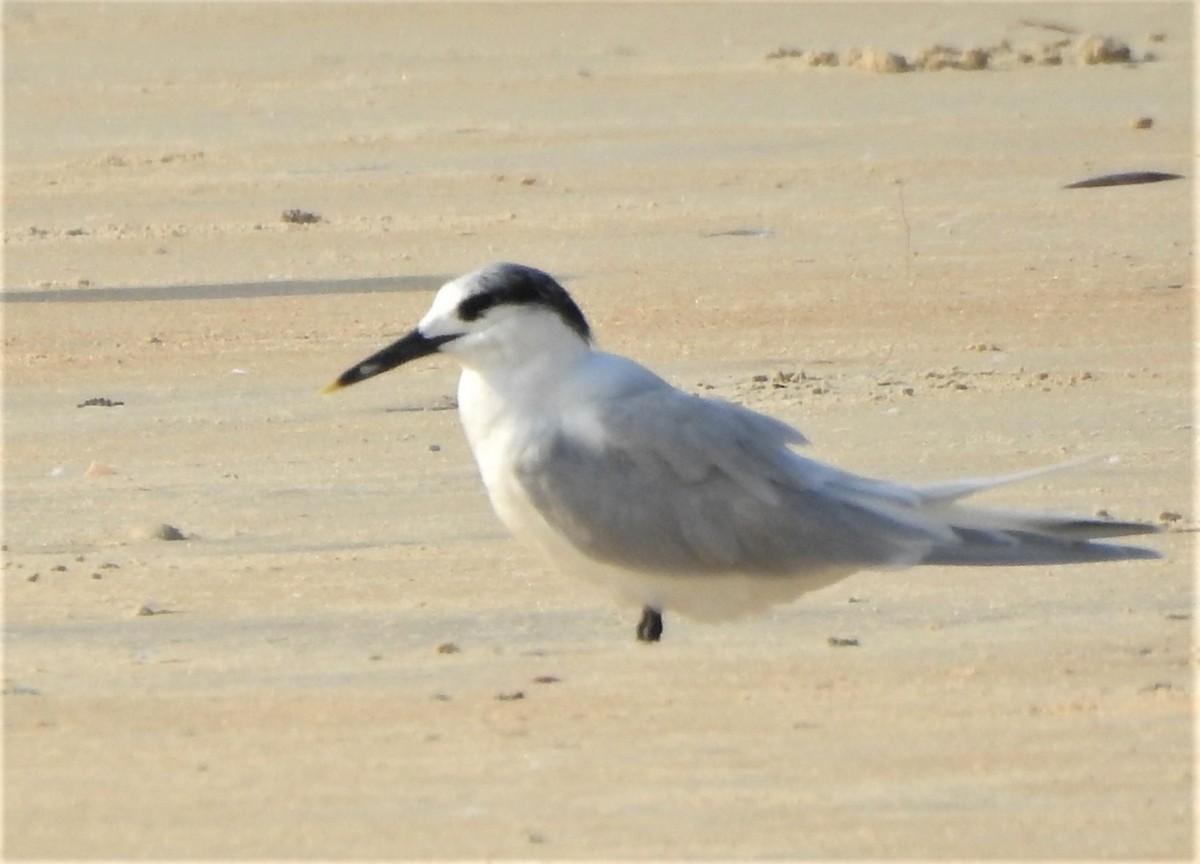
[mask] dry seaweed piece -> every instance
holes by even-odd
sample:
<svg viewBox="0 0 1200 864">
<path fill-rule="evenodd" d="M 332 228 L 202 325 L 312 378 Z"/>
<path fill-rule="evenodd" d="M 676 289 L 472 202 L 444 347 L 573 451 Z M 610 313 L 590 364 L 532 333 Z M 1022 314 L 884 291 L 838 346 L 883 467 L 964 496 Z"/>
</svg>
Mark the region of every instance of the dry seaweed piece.
<svg viewBox="0 0 1200 864">
<path fill-rule="evenodd" d="M 121 401 L 115 400 L 105 397 L 94 397 L 77 404 L 77 408 L 93 406 L 106 407 L 114 407 L 126 404 Z"/>
<path fill-rule="evenodd" d="M 320 215 L 315 213 L 298 209 L 291 209 L 283 212 L 281 217 L 283 222 L 291 224 L 311 224 L 321 221 Z"/>
<path fill-rule="evenodd" d="M 1152 183 L 1178 179 L 1182 179 L 1182 175 L 1161 172 L 1146 171 L 1142 172 L 1128 172 L 1105 175 L 1086 179 L 1069 184 L 1064 187 L 1068 189 L 1081 188 L 1091 188 Z"/>
</svg>

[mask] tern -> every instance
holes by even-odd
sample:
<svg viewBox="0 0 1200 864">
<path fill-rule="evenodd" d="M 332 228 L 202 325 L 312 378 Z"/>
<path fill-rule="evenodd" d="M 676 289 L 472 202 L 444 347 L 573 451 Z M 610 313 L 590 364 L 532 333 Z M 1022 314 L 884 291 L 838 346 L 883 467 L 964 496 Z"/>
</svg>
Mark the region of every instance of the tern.
<svg viewBox="0 0 1200 864">
<path fill-rule="evenodd" d="M 341 374 L 323 393 L 341 389 L 436 352 L 448 354 L 463 367 L 457 391 L 460 419 L 496 515 L 516 537 L 543 551 L 558 568 L 595 581 L 643 610 L 635 635 L 645 643 L 661 639 L 665 609 L 699 620 L 725 620 L 785 603 L 865 569 L 896 569 L 914 565 L 1017 566 L 1159 558 L 1156 550 L 1096 541 L 1157 532 L 1157 526 L 1139 522 L 966 506 L 961 500 L 980 491 L 1042 474 L 1056 466 L 1004 476 L 908 486 L 858 475 L 800 455 L 793 447 L 808 443 L 799 430 L 735 404 L 684 393 L 635 361 L 595 349 L 589 323 L 565 289 L 547 273 L 521 264 L 495 263 L 444 284 L 414 330 Z"/>
</svg>

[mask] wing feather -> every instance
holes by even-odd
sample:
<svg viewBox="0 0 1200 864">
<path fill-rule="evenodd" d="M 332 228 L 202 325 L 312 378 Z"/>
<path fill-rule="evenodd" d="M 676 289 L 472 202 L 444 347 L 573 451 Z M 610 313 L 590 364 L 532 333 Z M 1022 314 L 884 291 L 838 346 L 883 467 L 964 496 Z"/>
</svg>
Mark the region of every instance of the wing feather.
<svg viewBox="0 0 1200 864">
<path fill-rule="evenodd" d="M 585 555 L 606 563 L 660 572 L 725 572 L 786 573 L 915 563 L 947 531 L 911 510 L 916 493 L 862 478 L 798 456 L 787 447 L 805 439 L 788 425 L 733 405 L 685 394 L 665 384 L 615 399 L 581 401 L 575 412 L 564 413 L 518 460 L 517 475 L 530 501 L 543 517 Z"/>
</svg>

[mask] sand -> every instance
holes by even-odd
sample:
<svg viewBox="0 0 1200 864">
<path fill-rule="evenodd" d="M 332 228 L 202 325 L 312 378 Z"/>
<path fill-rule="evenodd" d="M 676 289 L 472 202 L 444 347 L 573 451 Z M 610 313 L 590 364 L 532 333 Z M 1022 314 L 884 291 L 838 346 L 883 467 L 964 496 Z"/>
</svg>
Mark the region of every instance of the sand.
<svg viewBox="0 0 1200 864">
<path fill-rule="evenodd" d="M 5 4 L 4 452 L 5 854 L 11 858 L 1186 858 L 1192 854 L 1192 273 L 1191 180 L 1065 191 L 1065 184 L 1107 173 L 1191 171 L 1191 21 L 1188 5 L 665 5 L 31 4 Z M 330 398 L 315 395 L 334 375 L 411 327 L 442 280 L 498 258 L 534 264 L 561 277 L 588 314 L 604 348 L 637 357 L 683 388 L 745 403 L 803 428 L 815 457 L 895 480 L 938 480 L 1093 457 L 1088 465 L 987 495 L 989 503 L 1163 522 L 1162 561 L 992 570 L 925 569 L 861 574 L 759 618 L 706 626 L 669 614 L 661 645 L 635 643 L 636 612 L 557 572 L 507 537 L 489 509 L 451 405 L 456 371 L 437 357 Z M 805 50 L 841 57 L 993 56 L 987 68 L 883 72 L 803 61 Z M 1132 62 L 1082 64 L 1077 46 L 1092 35 L 1126 44 Z M 284 222 L 289 209 L 319 215 L 317 222 Z"/>
</svg>

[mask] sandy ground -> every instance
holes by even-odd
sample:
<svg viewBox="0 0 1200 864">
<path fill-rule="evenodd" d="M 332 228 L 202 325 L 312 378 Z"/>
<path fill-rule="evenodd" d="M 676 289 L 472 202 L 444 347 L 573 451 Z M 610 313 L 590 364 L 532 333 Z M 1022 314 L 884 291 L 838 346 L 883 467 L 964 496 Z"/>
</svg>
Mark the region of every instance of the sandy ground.
<svg viewBox="0 0 1200 864">
<path fill-rule="evenodd" d="M 1064 183 L 1123 170 L 1191 173 L 1191 16 L 1186 4 L 858 6 L 70 5 L 5 3 L 4 463 L 5 853 L 9 858 L 1188 858 L 1192 852 L 1192 626 L 1191 181 L 1064 191 Z M 988 495 L 992 503 L 1174 522 L 1151 543 L 1166 559 L 1105 565 L 862 574 L 766 616 L 712 627 L 669 615 L 661 645 L 634 643 L 635 612 L 547 567 L 507 537 L 489 510 L 452 410 L 455 370 L 436 358 L 329 399 L 316 389 L 417 321 L 440 281 L 494 259 L 525 261 L 558 274 L 585 308 L 605 348 L 635 356 L 687 389 L 735 400 L 799 425 L 819 458 L 892 479 L 945 479 L 1095 456 L 1094 464 Z M 775 50 L 873 48 L 913 57 L 929 46 L 999 46 L 991 70 L 887 74 L 766 57 Z M 1127 42 L 1135 64 L 1080 65 L 1073 47 L 1092 32 Z M 1061 66 L 1013 61 L 1023 45 L 1039 56 L 1066 38 Z M 165 522 L 188 538 L 171 543 L 145 533 Z M 292 207 L 320 214 L 317 224 L 284 224 Z"/>
</svg>

